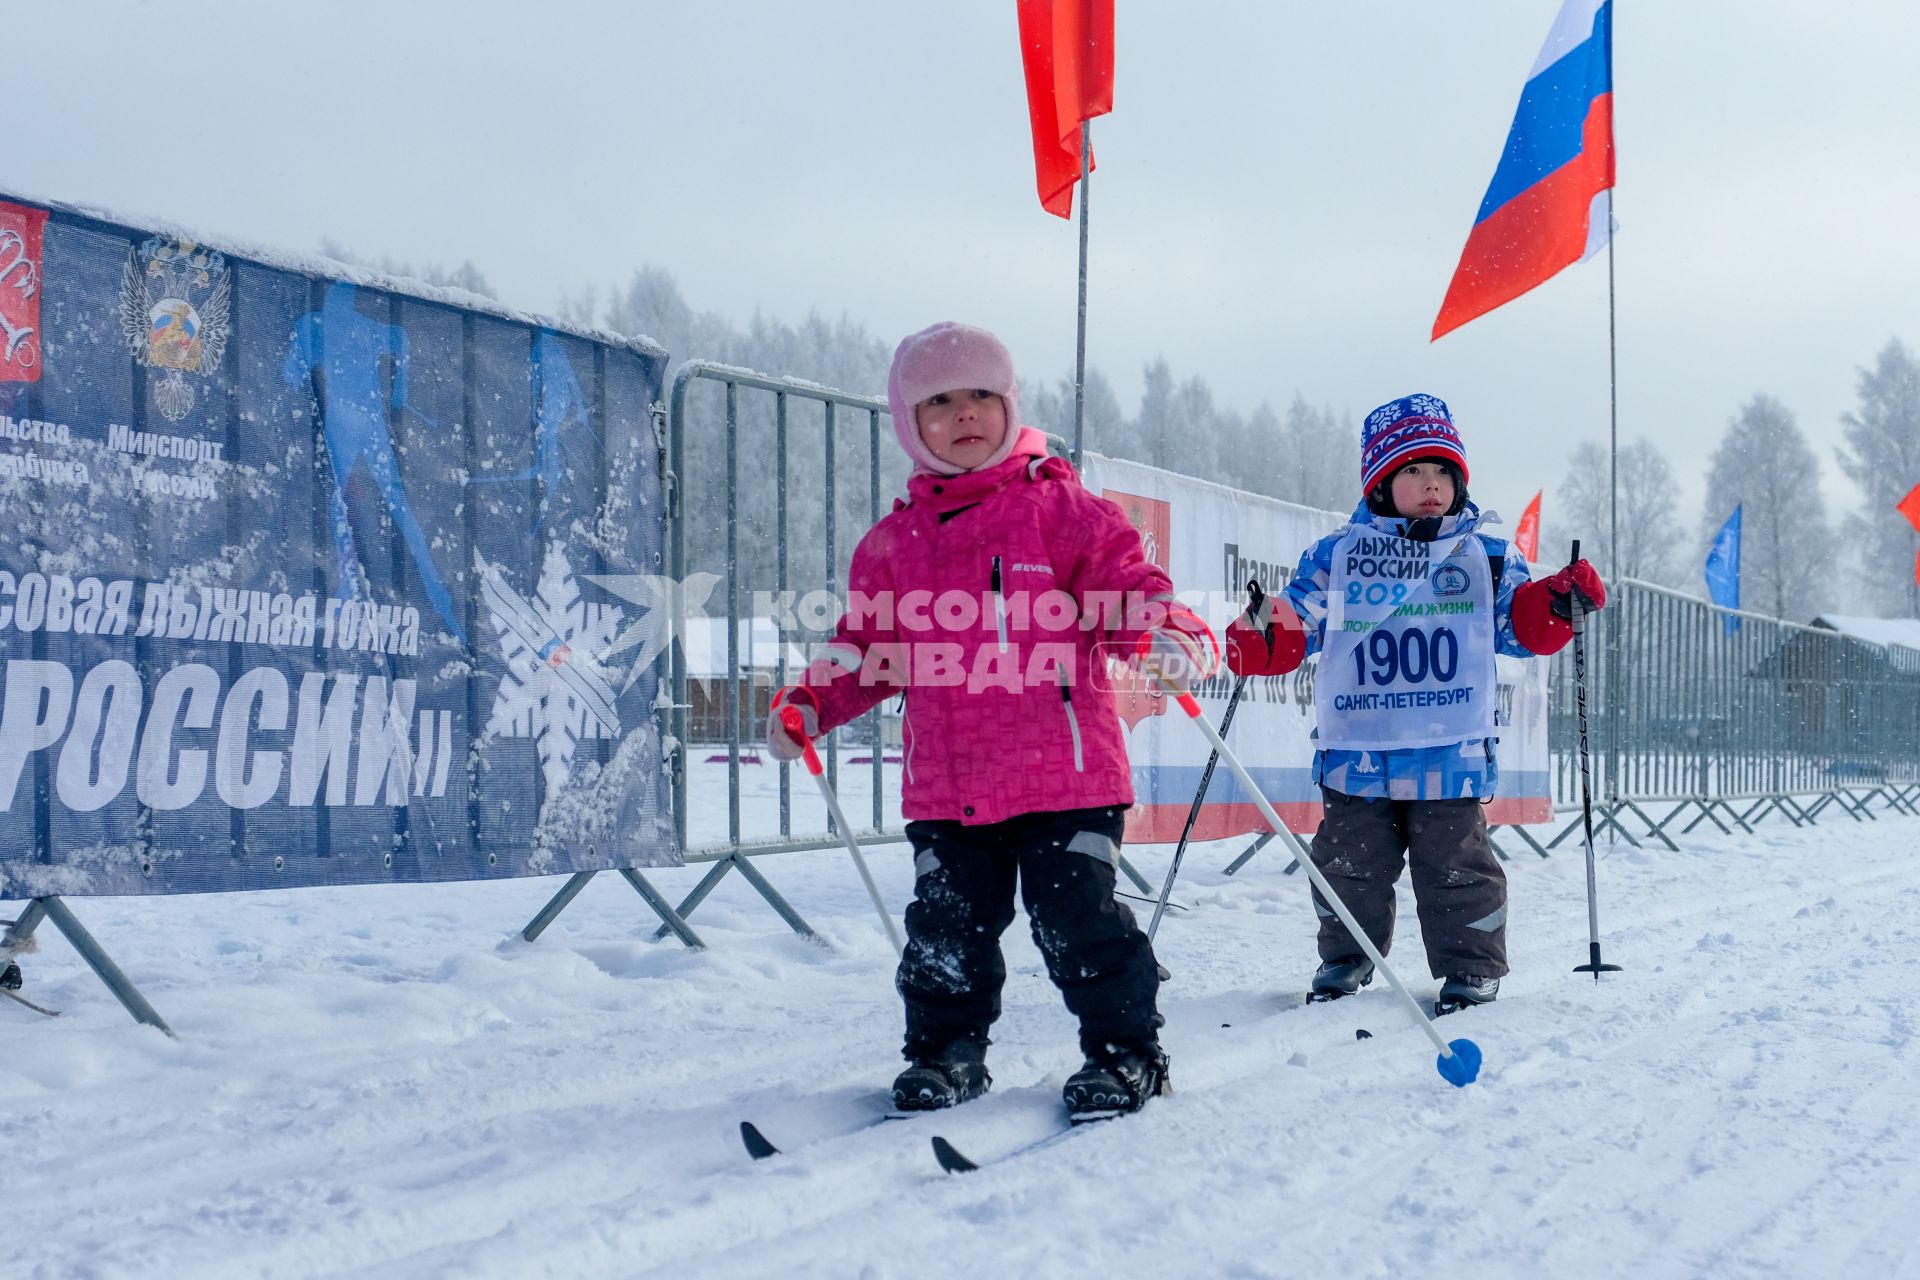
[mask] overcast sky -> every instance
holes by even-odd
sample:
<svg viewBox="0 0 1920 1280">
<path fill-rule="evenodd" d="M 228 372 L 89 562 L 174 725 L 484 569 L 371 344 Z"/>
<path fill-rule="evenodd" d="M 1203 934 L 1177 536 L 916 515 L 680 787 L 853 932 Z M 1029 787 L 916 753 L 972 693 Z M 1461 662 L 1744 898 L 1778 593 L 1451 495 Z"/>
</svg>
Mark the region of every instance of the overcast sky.
<svg viewBox="0 0 1920 1280">
<path fill-rule="evenodd" d="M 1058 377 L 1072 369 L 1077 229 L 1037 207 L 1012 0 L 683 0 L 673 3 L 197 3 L 79 3 L 6 6 L 7 128 L 0 188 L 184 224 L 209 235 L 311 252 L 328 237 L 367 257 L 477 264 L 509 305 L 544 312 L 584 286 L 617 284 L 648 262 L 671 270 L 694 305 L 733 317 L 849 313 L 888 341 L 939 318 L 961 318 L 999 331 L 1025 377 Z M 1144 363 L 1159 354 L 1240 410 L 1302 394 L 1352 414 L 1418 388 L 1448 399 L 1467 439 L 1476 496 L 1514 517 L 1536 487 L 1555 488 L 1575 443 L 1606 438 L 1608 415 L 1607 262 L 1598 258 L 1435 343 L 1426 337 L 1558 1 L 1120 0 L 1116 111 L 1095 125 L 1089 355 L 1132 407 Z M 1705 461 L 1731 414 L 1757 390 L 1782 398 L 1815 443 L 1833 502 L 1855 501 L 1831 460 L 1840 414 L 1853 405 L 1856 374 L 1892 336 L 1920 345 L 1920 171 L 1912 61 L 1920 45 L 1920 6 L 1885 0 L 1615 0 L 1620 437 L 1652 436 L 1680 471 L 1693 531 Z"/>
</svg>

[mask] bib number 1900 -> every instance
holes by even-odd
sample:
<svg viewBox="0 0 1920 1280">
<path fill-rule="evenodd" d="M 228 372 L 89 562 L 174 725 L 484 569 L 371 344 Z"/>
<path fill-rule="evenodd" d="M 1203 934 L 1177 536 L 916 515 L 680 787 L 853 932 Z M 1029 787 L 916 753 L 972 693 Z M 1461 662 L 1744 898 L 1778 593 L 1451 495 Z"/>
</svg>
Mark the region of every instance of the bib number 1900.
<svg viewBox="0 0 1920 1280">
<path fill-rule="evenodd" d="M 1410 628 L 1397 634 L 1376 629 L 1364 644 L 1353 648 L 1357 685 L 1363 687 L 1370 682 L 1383 687 L 1401 681 L 1416 684 L 1431 678 L 1438 683 L 1450 683 L 1458 669 L 1459 639 L 1449 627 L 1437 627 L 1430 633 L 1422 629 Z"/>
</svg>

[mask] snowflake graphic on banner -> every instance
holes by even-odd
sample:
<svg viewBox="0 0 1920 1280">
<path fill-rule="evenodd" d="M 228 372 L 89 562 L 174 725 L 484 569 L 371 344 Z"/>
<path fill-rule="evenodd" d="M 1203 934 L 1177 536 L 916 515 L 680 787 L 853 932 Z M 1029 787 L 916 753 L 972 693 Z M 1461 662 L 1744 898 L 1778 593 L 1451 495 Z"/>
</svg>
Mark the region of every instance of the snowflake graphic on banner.
<svg viewBox="0 0 1920 1280">
<path fill-rule="evenodd" d="M 581 599 L 578 585 L 561 547 L 548 547 L 535 600 L 523 599 L 495 566 L 476 553 L 476 570 L 507 669 L 500 683 L 484 734 L 490 739 L 496 736 L 535 739 L 549 800 L 566 786 L 577 744 L 583 739 L 618 737 L 620 729 L 616 708 L 615 676 L 601 664 L 614 642 L 623 615 L 620 607 L 589 604 Z"/>
</svg>

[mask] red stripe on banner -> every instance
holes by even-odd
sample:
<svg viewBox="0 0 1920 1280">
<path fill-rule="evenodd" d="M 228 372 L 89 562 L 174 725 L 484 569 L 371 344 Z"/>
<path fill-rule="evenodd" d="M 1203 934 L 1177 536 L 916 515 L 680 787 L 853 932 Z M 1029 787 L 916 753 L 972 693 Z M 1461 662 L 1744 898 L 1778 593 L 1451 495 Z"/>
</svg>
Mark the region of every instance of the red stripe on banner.
<svg viewBox="0 0 1920 1280">
<path fill-rule="evenodd" d="M 1136 806 L 1127 813 L 1125 839 L 1131 843 L 1172 843 L 1178 841 L 1192 808 L 1189 803 Z M 1258 806 L 1251 803 L 1204 805 L 1191 837 L 1193 841 L 1211 841 L 1268 830 L 1268 825 Z M 1323 807 L 1319 801 L 1278 803 L 1273 806 L 1277 814 L 1290 830 L 1299 833 L 1310 833 L 1318 828 Z"/>
<path fill-rule="evenodd" d="M 1581 154 L 1496 210 L 1473 228 L 1432 331 L 1433 340 L 1535 288 L 1581 258 L 1588 242 L 1589 216 L 1594 197 L 1615 184 L 1612 142 L 1611 93 L 1595 98 L 1585 122 Z"/>
<path fill-rule="evenodd" d="M 1157 805 L 1138 805 L 1127 812 L 1124 839 L 1130 844 L 1168 844 L 1178 842 L 1192 808 L 1190 803 Z M 1189 840 L 1203 842 L 1266 832 L 1268 825 L 1258 806 L 1250 803 L 1204 805 Z M 1544 824 L 1554 820 L 1552 799 L 1543 797 L 1497 798 L 1483 807 L 1486 821 L 1494 825 Z M 1324 807 L 1319 801 L 1277 803 L 1272 807 L 1291 832 L 1309 835 L 1318 829 Z"/>
<path fill-rule="evenodd" d="M 1497 798 L 1484 806 L 1484 815 L 1490 825 L 1525 825 L 1551 823 L 1554 818 L 1553 802 L 1547 797 L 1516 797 L 1512 798 Z"/>
</svg>

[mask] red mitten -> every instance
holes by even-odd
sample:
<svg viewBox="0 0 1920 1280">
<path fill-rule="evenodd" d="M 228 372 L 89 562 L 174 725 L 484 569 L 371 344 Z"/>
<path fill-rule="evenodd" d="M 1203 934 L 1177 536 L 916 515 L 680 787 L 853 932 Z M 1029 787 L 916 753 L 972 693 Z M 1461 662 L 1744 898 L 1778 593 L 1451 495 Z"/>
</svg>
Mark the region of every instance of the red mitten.
<svg viewBox="0 0 1920 1280">
<path fill-rule="evenodd" d="M 1603 581 L 1590 563 L 1585 558 L 1576 561 L 1541 582 L 1553 597 L 1553 612 L 1557 618 L 1570 619 L 1576 607 L 1583 614 L 1596 612 L 1605 607 L 1607 595 Z"/>
<path fill-rule="evenodd" d="M 1269 597 L 1265 603 L 1269 624 L 1264 628 L 1254 625 L 1244 613 L 1227 628 L 1227 664 L 1230 671 L 1239 677 L 1284 675 L 1296 669 L 1305 658 L 1307 640 L 1303 622 L 1290 605 L 1276 597 Z"/>
<path fill-rule="evenodd" d="M 1512 601 L 1510 615 L 1515 637 L 1521 645 L 1537 656 L 1551 655 L 1563 649 L 1573 635 L 1572 625 L 1568 620 L 1555 614 L 1553 607 L 1556 597 L 1547 580 L 1530 581 L 1516 589 Z"/>
</svg>

